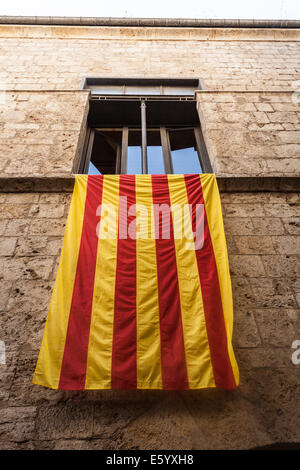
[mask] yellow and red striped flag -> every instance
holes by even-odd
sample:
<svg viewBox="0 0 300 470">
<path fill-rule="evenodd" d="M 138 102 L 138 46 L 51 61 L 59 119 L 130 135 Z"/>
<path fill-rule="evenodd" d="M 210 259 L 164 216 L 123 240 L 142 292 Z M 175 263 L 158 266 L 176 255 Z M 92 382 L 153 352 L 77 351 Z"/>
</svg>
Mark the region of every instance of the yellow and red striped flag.
<svg viewBox="0 0 300 470">
<path fill-rule="evenodd" d="M 233 319 L 232 295 L 227 253 L 220 201 L 215 174 L 195 175 L 77 175 L 65 233 L 61 257 L 33 383 L 56 389 L 68 390 L 97 389 L 153 389 L 178 390 L 214 387 L 233 389 L 238 385 L 239 374 L 231 343 Z"/>
</svg>

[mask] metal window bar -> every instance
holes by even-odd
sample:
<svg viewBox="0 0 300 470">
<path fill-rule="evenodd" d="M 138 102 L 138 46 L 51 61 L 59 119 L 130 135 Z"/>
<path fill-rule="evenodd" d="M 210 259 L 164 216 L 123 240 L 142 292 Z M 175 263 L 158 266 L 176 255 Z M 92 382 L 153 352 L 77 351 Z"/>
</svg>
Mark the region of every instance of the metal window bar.
<svg viewBox="0 0 300 470">
<path fill-rule="evenodd" d="M 142 101 L 141 104 L 141 115 L 142 135 L 142 173 L 147 175 L 148 171 L 147 150 L 147 140 L 146 111 L 146 105 L 144 101 Z"/>
<path fill-rule="evenodd" d="M 122 138 L 122 143 L 121 160 L 120 173 L 122 174 L 126 174 L 127 172 L 127 164 L 128 144 L 128 127 L 123 127 Z"/>
<path fill-rule="evenodd" d="M 172 174 L 174 173 L 172 161 L 170 148 L 169 137 L 167 131 L 165 127 L 161 127 L 160 130 L 163 155 L 165 172 L 167 174 Z"/>
</svg>

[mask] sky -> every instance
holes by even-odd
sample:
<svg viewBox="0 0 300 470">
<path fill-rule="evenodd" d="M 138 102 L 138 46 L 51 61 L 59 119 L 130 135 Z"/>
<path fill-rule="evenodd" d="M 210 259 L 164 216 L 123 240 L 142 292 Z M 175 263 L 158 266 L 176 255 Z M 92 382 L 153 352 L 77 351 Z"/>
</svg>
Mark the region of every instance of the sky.
<svg viewBox="0 0 300 470">
<path fill-rule="evenodd" d="M 0 15 L 23 16 L 81 16 L 104 17 L 115 17 L 172 18 L 183 18 L 224 19 L 300 19 L 300 0 L 212 0 L 207 1 L 195 0 L 112 0 L 91 0 L 87 2 L 75 0 L 71 1 L 53 0 L 49 1 L 41 0 L 11 0 L 7 2 L 1 2 L 0 9 Z"/>
</svg>

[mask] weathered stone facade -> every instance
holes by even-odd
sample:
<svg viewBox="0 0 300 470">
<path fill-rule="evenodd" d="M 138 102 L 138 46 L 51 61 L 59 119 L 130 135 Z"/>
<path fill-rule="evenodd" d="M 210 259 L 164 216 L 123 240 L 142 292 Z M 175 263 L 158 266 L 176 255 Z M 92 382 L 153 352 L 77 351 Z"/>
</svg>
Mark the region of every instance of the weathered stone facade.
<svg viewBox="0 0 300 470">
<path fill-rule="evenodd" d="M 0 189 L 0 339 L 6 345 L 6 365 L 0 363 L 0 449 L 190 449 L 249 448 L 280 442 L 300 442 L 299 423 L 299 388 L 300 366 L 291 362 L 291 343 L 300 337 L 300 198 L 297 185 L 300 174 L 300 106 L 292 84 L 300 77 L 300 34 L 298 30 L 253 30 L 173 28 L 148 28 L 24 26 L 0 26 L 0 88 L 7 91 L 1 94 L 0 137 Z M 206 90 L 197 92 L 198 110 L 209 154 L 220 183 L 224 220 L 229 251 L 235 307 L 234 343 L 241 374 L 241 384 L 237 391 L 206 390 L 189 392 L 132 391 L 64 392 L 44 389 L 31 384 L 57 268 L 72 186 L 72 173 L 77 171 L 83 143 L 88 105 L 88 92 L 79 90 L 83 76 L 202 77 Z"/>
</svg>

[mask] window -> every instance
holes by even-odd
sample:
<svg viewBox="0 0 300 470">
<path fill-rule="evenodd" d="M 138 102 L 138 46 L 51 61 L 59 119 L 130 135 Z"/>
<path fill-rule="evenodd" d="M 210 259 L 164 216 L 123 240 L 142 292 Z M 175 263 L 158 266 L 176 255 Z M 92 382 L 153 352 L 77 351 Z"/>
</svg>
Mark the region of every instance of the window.
<svg viewBox="0 0 300 470">
<path fill-rule="evenodd" d="M 90 107 L 88 118 L 88 130 L 80 169 L 82 173 L 97 174 L 155 174 L 190 173 L 213 172 L 211 167 L 202 134 L 194 96 L 195 89 L 200 88 L 199 80 L 191 79 L 97 79 L 89 78 L 84 81 L 83 87 L 91 90 Z"/>
</svg>

